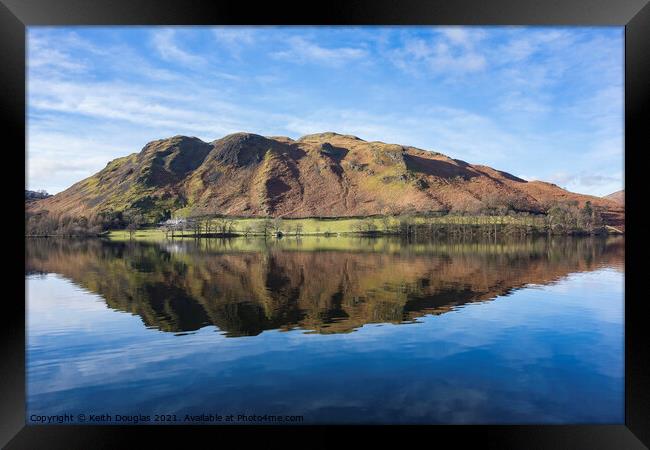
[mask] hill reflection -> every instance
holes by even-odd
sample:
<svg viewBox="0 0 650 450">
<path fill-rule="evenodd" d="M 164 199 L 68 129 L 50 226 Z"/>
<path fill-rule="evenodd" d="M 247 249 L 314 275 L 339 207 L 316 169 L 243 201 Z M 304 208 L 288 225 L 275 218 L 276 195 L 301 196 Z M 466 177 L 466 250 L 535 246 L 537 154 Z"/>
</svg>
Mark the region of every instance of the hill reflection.
<svg viewBox="0 0 650 450">
<path fill-rule="evenodd" d="M 177 333 L 192 331 L 213 324 L 228 336 L 252 336 L 271 329 L 287 330 L 298 328 L 320 333 L 345 333 L 368 323 L 395 323 L 412 322 L 425 314 L 442 314 L 469 302 L 487 301 L 529 284 L 548 284 L 571 273 L 611 266 L 623 269 L 624 238 L 588 238 L 554 237 L 494 242 L 471 242 L 445 241 L 408 243 L 395 239 L 328 238 L 272 241 L 240 239 L 226 240 L 180 241 L 161 243 L 120 243 L 95 240 L 79 241 L 73 240 L 31 239 L 26 242 L 26 273 L 58 273 L 84 288 L 101 296 L 112 309 L 138 314 L 146 326 Z"/>
</svg>

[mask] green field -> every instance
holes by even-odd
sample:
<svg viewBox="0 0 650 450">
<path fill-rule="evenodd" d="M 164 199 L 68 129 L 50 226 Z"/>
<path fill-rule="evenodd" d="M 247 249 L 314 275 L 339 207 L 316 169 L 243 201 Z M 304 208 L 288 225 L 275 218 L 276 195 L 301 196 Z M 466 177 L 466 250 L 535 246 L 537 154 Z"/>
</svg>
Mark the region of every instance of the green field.
<svg viewBox="0 0 650 450">
<path fill-rule="evenodd" d="M 379 234 L 395 234 L 403 218 L 391 217 L 344 218 L 318 218 L 282 219 L 278 224 L 284 236 L 305 235 L 348 235 L 361 234 L 365 231 L 371 230 Z M 408 219 L 409 224 L 447 227 L 451 226 L 458 227 L 468 226 L 491 227 L 495 224 L 501 226 L 513 225 L 531 227 L 537 230 L 543 229 L 545 218 L 533 216 L 471 216 L 447 215 L 438 217 L 421 217 L 413 216 Z M 261 218 L 233 218 L 232 223 L 232 232 L 236 234 L 255 236 L 263 235 L 262 228 L 262 222 L 270 220 Z M 158 240 L 165 239 L 165 232 L 161 229 L 142 229 L 135 232 L 132 238 L 142 240 Z M 110 240 L 127 240 L 131 238 L 127 230 L 116 230 L 109 233 Z M 179 231 L 174 232 L 174 238 L 194 237 L 193 231 L 189 230 Z"/>
</svg>

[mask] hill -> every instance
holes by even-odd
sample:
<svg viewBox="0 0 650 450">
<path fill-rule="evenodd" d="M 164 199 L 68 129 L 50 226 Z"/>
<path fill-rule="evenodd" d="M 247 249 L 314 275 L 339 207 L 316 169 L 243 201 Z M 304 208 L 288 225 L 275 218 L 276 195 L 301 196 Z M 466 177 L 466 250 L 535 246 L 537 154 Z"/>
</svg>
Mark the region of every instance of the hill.
<svg viewBox="0 0 650 450">
<path fill-rule="evenodd" d="M 619 204 L 624 206 L 625 202 L 625 190 L 621 190 L 605 196 L 603 198 L 613 201 Z"/>
<path fill-rule="evenodd" d="M 517 211 L 542 212 L 551 202 L 574 201 L 581 205 L 588 201 L 603 210 L 603 216 L 608 225 L 623 226 L 624 209 L 613 200 L 569 192 L 553 184 L 540 181 L 528 181 L 486 166 L 469 164 L 442 154 L 409 146 L 365 141 L 357 137 L 329 132 L 304 136 L 296 140 L 285 137 L 266 137 L 249 133 L 235 133 L 209 143 L 195 137 L 177 136 L 148 143 L 141 151 L 109 162 L 105 168 L 56 195 L 28 204 L 28 213 L 45 212 L 76 217 L 89 217 L 135 210 L 152 222 L 177 214 L 198 213 L 256 217 L 332 217 L 440 211 L 478 211 L 490 204 L 506 205 Z"/>
<path fill-rule="evenodd" d="M 25 190 L 25 202 L 29 202 L 46 198 L 51 197 L 51 194 L 49 194 L 45 191 L 43 190 L 35 191 L 29 190 Z"/>
</svg>

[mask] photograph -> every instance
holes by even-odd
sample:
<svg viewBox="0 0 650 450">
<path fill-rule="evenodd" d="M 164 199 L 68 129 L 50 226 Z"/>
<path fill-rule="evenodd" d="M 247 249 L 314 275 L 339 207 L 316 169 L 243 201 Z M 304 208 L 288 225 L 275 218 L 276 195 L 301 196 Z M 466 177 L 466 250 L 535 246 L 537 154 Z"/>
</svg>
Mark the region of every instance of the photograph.
<svg viewBox="0 0 650 450">
<path fill-rule="evenodd" d="M 29 425 L 569 425 L 594 424 L 625 425 L 625 26 L 234 26 L 32 26 L 25 29 L 25 422 Z"/>
</svg>

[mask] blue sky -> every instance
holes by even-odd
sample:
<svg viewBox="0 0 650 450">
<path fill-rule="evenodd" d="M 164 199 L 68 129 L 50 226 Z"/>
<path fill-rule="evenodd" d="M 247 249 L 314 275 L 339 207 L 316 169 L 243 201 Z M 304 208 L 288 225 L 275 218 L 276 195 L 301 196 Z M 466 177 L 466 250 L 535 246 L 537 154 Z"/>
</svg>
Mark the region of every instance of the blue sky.
<svg viewBox="0 0 650 450">
<path fill-rule="evenodd" d="M 624 28 L 618 27 L 130 27 L 29 27 L 28 32 L 28 115 L 27 188 L 56 193 L 103 168 L 109 160 L 139 151 L 149 141 L 183 133 L 209 141 L 237 131 L 294 137 L 327 131 L 356 135 L 363 139 L 411 145 L 440 152 L 471 163 L 485 164 L 524 178 L 550 181 L 576 192 L 604 195 L 623 188 L 623 94 Z"/>
</svg>

